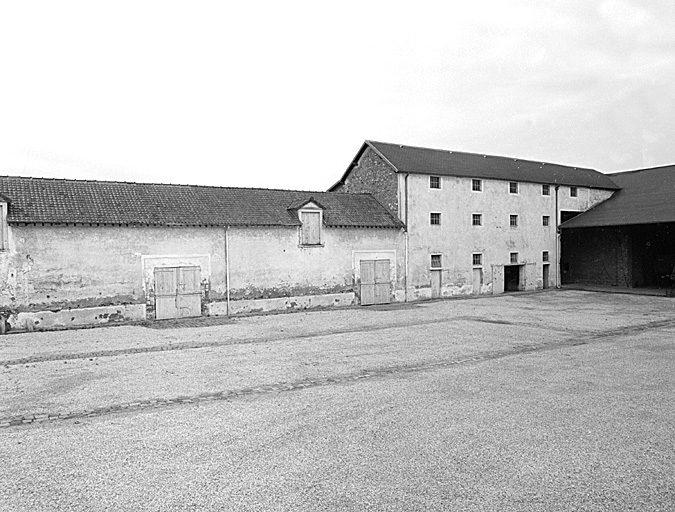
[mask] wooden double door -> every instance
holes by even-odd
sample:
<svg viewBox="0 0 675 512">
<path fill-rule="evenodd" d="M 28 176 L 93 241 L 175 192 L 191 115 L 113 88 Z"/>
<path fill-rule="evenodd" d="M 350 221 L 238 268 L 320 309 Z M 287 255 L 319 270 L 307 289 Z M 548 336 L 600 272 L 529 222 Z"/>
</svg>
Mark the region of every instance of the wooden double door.
<svg viewBox="0 0 675 512">
<path fill-rule="evenodd" d="M 361 305 L 386 304 L 391 302 L 390 259 L 384 260 L 360 260 L 360 271 L 361 283 L 360 287 L 361 297 Z"/>
<path fill-rule="evenodd" d="M 179 318 L 201 316 L 201 271 L 199 266 L 183 266 L 179 267 L 156 267 L 154 271 L 155 291 L 155 319 L 162 319 Z"/>
</svg>

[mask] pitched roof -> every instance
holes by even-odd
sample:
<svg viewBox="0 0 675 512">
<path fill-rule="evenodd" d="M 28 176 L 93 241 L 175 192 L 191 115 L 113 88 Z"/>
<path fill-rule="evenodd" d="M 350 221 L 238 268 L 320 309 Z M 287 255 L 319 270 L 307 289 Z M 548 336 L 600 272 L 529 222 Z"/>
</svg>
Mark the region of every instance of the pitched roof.
<svg viewBox="0 0 675 512">
<path fill-rule="evenodd" d="M 675 222 L 675 165 L 667 166 L 610 174 L 611 178 L 621 189 L 613 194 L 611 198 L 582 214 L 562 224 L 561 228 L 594 227 L 647 224 L 658 223 L 670 223 Z"/>
<path fill-rule="evenodd" d="M 440 175 L 505 180 L 609 189 L 613 190 L 618 188 L 607 176 L 595 170 L 513 158 L 418 147 L 379 142 L 367 140 L 341 180 L 342 182 L 354 166 L 366 148 L 370 147 L 389 163 L 396 172 L 406 173 Z"/>
<path fill-rule="evenodd" d="M 324 224 L 328 227 L 361 227 L 398 228 L 403 225 L 370 194 L 344 194 L 300 191 L 138 183 L 34 178 L 10 176 L 0 176 L 0 194 L 9 198 L 8 223 L 86 223 L 173 226 L 296 226 L 300 224 L 296 212 L 288 208 L 312 197 L 324 207 Z"/>
</svg>

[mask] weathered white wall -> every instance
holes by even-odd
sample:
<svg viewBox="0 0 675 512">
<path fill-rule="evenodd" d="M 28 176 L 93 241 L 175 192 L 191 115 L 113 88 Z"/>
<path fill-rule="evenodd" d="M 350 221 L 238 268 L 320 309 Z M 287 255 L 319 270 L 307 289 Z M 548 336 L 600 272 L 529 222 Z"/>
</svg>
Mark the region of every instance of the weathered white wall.
<svg viewBox="0 0 675 512">
<path fill-rule="evenodd" d="M 577 197 L 570 197 L 570 186 L 560 186 L 558 192 L 559 210 L 568 211 L 586 211 L 596 205 L 610 198 L 615 191 L 598 189 L 593 189 L 578 187 L 577 193 Z M 554 188 L 551 186 L 551 194 L 554 195 Z"/>
<path fill-rule="evenodd" d="M 393 255 L 392 268 L 392 290 L 403 290 L 404 261 L 403 257 L 404 239 L 401 231 L 393 229 L 358 229 L 324 228 L 322 246 L 301 246 L 297 228 L 249 228 L 231 227 L 228 234 L 228 244 L 230 252 L 230 289 L 231 299 L 264 299 L 280 297 L 357 292 L 355 252 L 375 253 L 386 251 Z M 213 289 L 221 300 L 225 295 L 225 287 Z"/>
<path fill-rule="evenodd" d="M 472 254 L 483 253 L 483 280 L 480 290 L 481 294 L 501 293 L 501 288 L 494 289 L 493 269 L 499 269 L 499 279 L 503 279 L 501 266 L 510 264 L 510 252 L 518 252 L 518 264 L 524 265 L 524 289 L 539 289 L 543 287 L 543 251 L 549 251 L 549 283 L 554 288 L 556 281 L 556 207 L 555 186 L 550 186 L 550 195 L 543 196 L 541 184 L 519 182 L 519 194 L 510 194 L 508 181 L 482 179 L 482 192 L 472 191 L 472 178 L 441 176 L 441 189 L 430 189 L 428 175 L 410 174 L 407 179 L 407 209 L 405 202 L 405 176 L 400 176 L 400 215 L 403 221 L 407 211 L 410 242 L 409 286 L 408 290 L 409 298 L 429 298 L 431 294 L 430 254 L 442 254 L 442 296 L 474 294 Z M 569 187 L 560 187 L 558 210 L 570 210 L 583 211 L 611 196 L 612 191 L 594 190 L 579 187 L 577 198 L 569 197 Z M 435 226 L 430 224 L 430 212 L 441 212 L 441 226 Z M 472 226 L 473 213 L 482 214 L 482 226 Z M 510 227 L 510 215 L 518 215 L 518 228 Z M 541 218 L 547 214 L 550 218 L 550 226 L 544 226 Z"/>
<path fill-rule="evenodd" d="M 202 299 L 205 312 L 209 303 L 226 300 L 226 240 L 224 228 L 176 228 L 97 226 L 9 226 L 9 249 L 0 252 L 0 311 L 7 317 L 26 320 L 19 312 L 30 312 L 89 309 L 92 314 L 67 315 L 73 325 L 101 319 L 95 308 L 116 305 L 147 305 L 148 317 L 154 318 L 154 267 L 197 265 L 201 268 Z M 301 247 L 298 227 L 286 228 L 229 228 L 228 235 L 230 274 L 230 296 L 233 301 L 321 295 L 344 294 L 358 303 L 358 256 L 390 257 L 392 264 L 392 299 L 403 300 L 403 235 L 399 229 L 324 229 L 322 246 Z M 321 305 L 325 302 L 308 300 L 302 303 Z M 334 305 L 343 305 L 346 299 L 340 298 Z M 111 317 L 120 320 L 127 318 L 122 314 Z M 132 312 L 138 320 L 138 307 Z"/>
<path fill-rule="evenodd" d="M 27 310 L 72 307 L 77 308 L 117 304 L 144 303 L 152 298 L 154 284 L 152 272 L 153 266 L 168 266 L 193 263 L 202 266 L 202 282 L 205 287 L 219 283 L 220 276 L 224 276 L 224 235 L 220 228 L 170 228 L 99 226 L 30 226 L 9 226 L 9 250 L 0 252 L 0 307 Z"/>
</svg>

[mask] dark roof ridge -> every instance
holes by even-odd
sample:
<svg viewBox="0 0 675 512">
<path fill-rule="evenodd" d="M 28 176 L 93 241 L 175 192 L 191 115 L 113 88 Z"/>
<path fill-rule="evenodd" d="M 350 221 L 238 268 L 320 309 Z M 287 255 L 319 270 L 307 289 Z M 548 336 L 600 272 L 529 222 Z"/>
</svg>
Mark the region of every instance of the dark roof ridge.
<svg viewBox="0 0 675 512">
<path fill-rule="evenodd" d="M 371 140 L 370 139 L 365 142 L 369 143 L 390 145 L 430 151 L 438 151 L 447 153 L 474 156 L 481 156 L 485 158 L 496 158 L 514 161 L 517 162 L 524 162 L 545 165 L 553 165 L 561 167 L 566 167 L 574 169 L 591 170 L 601 172 L 594 168 L 588 167 L 583 167 L 544 161 L 519 158 L 507 156 L 453 150 L 409 145 L 383 142 Z M 610 174 L 602 173 L 608 175 Z"/>
</svg>

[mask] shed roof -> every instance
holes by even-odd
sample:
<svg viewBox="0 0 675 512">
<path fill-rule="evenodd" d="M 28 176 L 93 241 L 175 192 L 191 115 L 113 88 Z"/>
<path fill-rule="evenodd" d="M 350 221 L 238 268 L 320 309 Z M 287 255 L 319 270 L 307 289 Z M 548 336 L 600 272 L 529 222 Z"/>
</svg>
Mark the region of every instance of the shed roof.
<svg viewBox="0 0 675 512">
<path fill-rule="evenodd" d="M 661 223 L 670 223 L 675 222 L 675 165 L 609 174 L 612 179 L 621 189 L 613 194 L 611 198 L 589 210 L 562 224 L 562 228 L 596 227 Z"/>
<path fill-rule="evenodd" d="M 592 169 L 504 157 L 401 145 L 367 140 L 346 172 L 339 183 L 343 181 L 355 165 L 365 149 L 370 147 L 392 166 L 395 172 L 505 180 L 597 188 L 613 190 L 619 188 L 606 175 Z"/>
<path fill-rule="evenodd" d="M 85 223 L 172 226 L 299 226 L 298 214 L 291 207 L 313 197 L 324 209 L 324 224 L 329 227 L 353 227 L 398 228 L 403 225 L 370 194 L 342 194 L 323 192 L 140 183 L 35 178 L 11 176 L 0 176 L 0 194 L 9 200 L 8 223 Z"/>
</svg>

